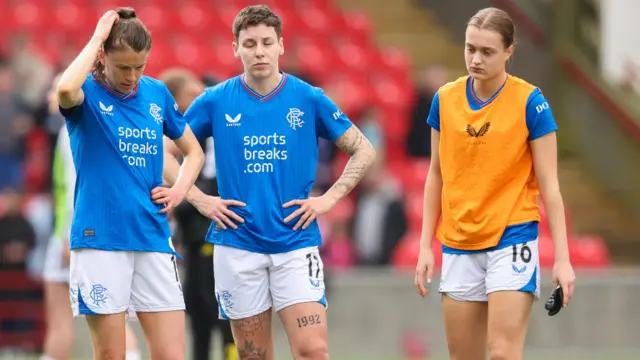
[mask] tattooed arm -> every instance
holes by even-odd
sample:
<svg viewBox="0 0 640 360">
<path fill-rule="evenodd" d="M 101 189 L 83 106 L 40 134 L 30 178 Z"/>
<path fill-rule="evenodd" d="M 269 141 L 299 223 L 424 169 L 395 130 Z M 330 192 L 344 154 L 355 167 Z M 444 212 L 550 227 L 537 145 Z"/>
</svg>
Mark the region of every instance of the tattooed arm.
<svg viewBox="0 0 640 360">
<path fill-rule="evenodd" d="M 346 132 L 335 141 L 336 146 L 341 150 L 350 156 L 350 158 L 341 176 L 325 195 L 336 203 L 345 197 L 351 192 L 364 176 L 369 168 L 374 162 L 376 158 L 376 151 L 369 141 L 355 125 L 352 125 Z"/>
</svg>

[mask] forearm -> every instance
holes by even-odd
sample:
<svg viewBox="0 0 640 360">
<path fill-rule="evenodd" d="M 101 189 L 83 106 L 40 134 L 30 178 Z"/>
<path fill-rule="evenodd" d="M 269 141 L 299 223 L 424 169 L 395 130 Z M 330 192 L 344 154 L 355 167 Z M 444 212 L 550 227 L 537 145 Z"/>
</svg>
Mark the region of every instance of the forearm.
<svg viewBox="0 0 640 360">
<path fill-rule="evenodd" d="M 169 153 L 165 153 L 164 159 L 163 176 L 164 180 L 171 186 L 175 186 L 180 181 L 190 181 L 181 179 L 181 172 L 185 172 L 190 173 L 191 169 L 184 167 L 189 166 L 198 166 L 195 163 L 191 165 L 187 164 L 188 160 L 186 156 L 184 161 L 183 170 L 174 155 Z M 193 184 L 189 189 L 186 195 L 186 200 L 193 204 L 201 196 L 206 195 Z M 197 175 L 198 169 L 195 173 L 194 182 Z"/>
<path fill-rule="evenodd" d="M 174 187 L 180 189 L 187 191 L 193 186 L 202 168 L 204 161 L 204 157 L 201 151 L 196 153 L 190 154 L 185 155 L 182 164 L 179 168 L 177 177 L 175 181 Z"/>
<path fill-rule="evenodd" d="M 376 154 L 374 147 L 363 147 L 355 152 L 350 158 L 342 174 L 332 187 L 327 192 L 325 195 L 329 197 L 334 203 L 338 202 L 350 193 L 362 179 L 375 160 Z"/>
<path fill-rule="evenodd" d="M 569 253 L 566 228 L 565 211 L 562 197 L 559 189 L 556 188 L 541 192 L 543 201 L 547 215 L 555 250 L 555 261 L 569 261 Z"/>
<path fill-rule="evenodd" d="M 61 76 L 58 86 L 58 92 L 67 94 L 74 93 L 80 90 L 86 78 L 92 70 L 100 49 L 102 45 L 102 41 L 96 37 L 92 37 L 91 39 L 77 57 L 73 61 Z"/>
<path fill-rule="evenodd" d="M 437 222 L 441 214 L 442 180 L 441 176 L 433 171 L 430 171 L 425 182 L 424 195 L 423 218 L 422 223 L 421 240 L 420 244 L 422 248 L 431 248 Z"/>
</svg>

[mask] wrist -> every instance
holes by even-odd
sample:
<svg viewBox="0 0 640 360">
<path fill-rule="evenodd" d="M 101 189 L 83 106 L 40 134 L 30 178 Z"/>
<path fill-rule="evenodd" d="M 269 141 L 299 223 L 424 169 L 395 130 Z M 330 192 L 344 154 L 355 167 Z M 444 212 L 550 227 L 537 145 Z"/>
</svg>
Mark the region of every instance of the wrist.
<svg viewBox="0 0 640 360">
<path fill-rule="evenodd" d="M 105 39 L 104 39 L 99 36 L 94 34 L 91 38 L 89 42 L 89 46 L 90 45 L 101 47 L 105 41 Z"/>
<path fill-rule="evenodd" d="M 432 240 L 433 239 L 429 238 L 422 237 L 420 241 L 420 250 L 432 250 Z"/>
<path fill-rule="evenodd" d="M 199 199 L 199 195 L 196 191 L 192 190 L 195 188 L 192 188 L 191 190 L 186 193 L 185 198 L 188 202 L 195 206 Z"/>
<path fill-rule="evenodd" d="M 329 189 L 322 197 L 327 200 L 332 208 L 341 200 L 341 196 L 331 189 Z"/>
</svg>

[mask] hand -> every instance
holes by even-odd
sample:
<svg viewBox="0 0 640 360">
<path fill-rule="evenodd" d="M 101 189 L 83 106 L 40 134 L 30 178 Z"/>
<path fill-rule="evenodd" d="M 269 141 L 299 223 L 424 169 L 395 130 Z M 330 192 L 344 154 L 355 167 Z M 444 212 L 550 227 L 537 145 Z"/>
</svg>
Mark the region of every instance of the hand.
<svg viewBox="0 0 640 360">
<path fill-rule="evenodd" d="M 114 24 L 116 23 L 119 18 L 119 16 L 116 11 L 112 10 L 108 10 L 99 20 L 94 33 L 94 37 L 99 38 L 103 44 L 108 37 Z"/>
<path fill-rule="evenodd" d="M 244 207 L 247 205 L 241 201 L 233 200 L 225 200 L 219 197 L 209 196 L 205 196 L 193 202 L 194 207 L 203 215 L 213 220 L 220 227 L 225 230 L 227 229 L 227 225 L 235 230 L 238 228 L 234 220 L 239 223 L 244 223 L 244 219 L 234 212 L 227 208 L 230 206 Z"/>
<path fill-rule="evenodd" d="M 69 245 L 68 240 L 62 240 L 65 241 L 65 245 L 63 251 L 63 264 L 67 265 L 68 267 L 70 264 L 70 256 L 71 254 Z"/>
<path fill-rule="evenodd" d="M 183 200 L 187 192 L 175 187 L 168 187 L 160 186 L 153 189 L 151 193 L 154 203 L 159 204 L 163 204 L 166 206 L 160 210 L 160 213 L 167 213 L 173 208 L 179 205 Z"/>
<path fill-rule="evenodd" d="M 301 206 L 283 220 L 288 223 L 298 217 L 301 217 L 293 228 L 293 230 L 297 230 L 301 227 L 304 229 L 311 225 L 314 220 L 319 216 L 329 211 L 336 204 L 325 196 L 315 197 L 303 200 L 302 199 L 289 201 L 283 205 L 284 208 L 288 208 L 296 205 Z"/>
<path fill-rule="evenodd" d="M 423 297 L 428 294 L 428 290 L 425 286 L 425 281 L 427 284 L 431 283 L 435 261 L 433 251 L 431 248 L 427 248 L 421 247 L 417 264 L 416 268 L 416 272 L 414 282 L 417 291 L 419 295 Z"/>
<path fill-rule="evenodd" d="M 569 261 L 556 261 L 553 268 L 553 281 L 555 285 L 559 284 L 562 288 L 563 292 L 563 307 L 567 306 L 571 300 L 574 294 L 575 279 L 576 277 L 572 266 Z"/>
</svg>

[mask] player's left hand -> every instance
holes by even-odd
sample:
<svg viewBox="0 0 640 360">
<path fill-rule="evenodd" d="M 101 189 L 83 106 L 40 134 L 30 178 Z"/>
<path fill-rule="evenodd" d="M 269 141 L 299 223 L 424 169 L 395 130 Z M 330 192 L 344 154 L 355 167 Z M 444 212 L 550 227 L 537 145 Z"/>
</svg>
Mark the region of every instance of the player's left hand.
<svg viewBox="0 0 640 360">
<path fill-rule="evenodd" d="M 553 280 L 554 284 L 558 285 L 558 284 L 562 287 L 563 295 L 563 307 L 566 307 L 572 299 L 574 292 L 575 279 L 576 277 L 572 266 L 569 261 L 556 261 L 553 268 Z"/>
<path fill-rule="evenodd" d="M 160 186 L 155 188 L 151 191 L 152 199 L 156 204 L 164 204 L 164 208 L 160 210 L 160 213 L 167 213 L 173 208 L 177 206 L 182 202 L 186 195 L 186 191 L 182 191 L 182 190 L 175 187 L 168 187 Z"/>
<path fill-rule="evenodd" d="M 305 229 L 310 226 L 317 217 L 329 211 L 336 204 L 325 196 L 321 196 L 302 200 L 303 199 L 293 200 L 288 202 L 283 205 L 284 208 L 288 208 L 292 206 L 301 206 L 283 220 L 288 223 L 297 218 L 300 217 L 293 229 L 297 230 L 301 227 Z"/>
</svg>

